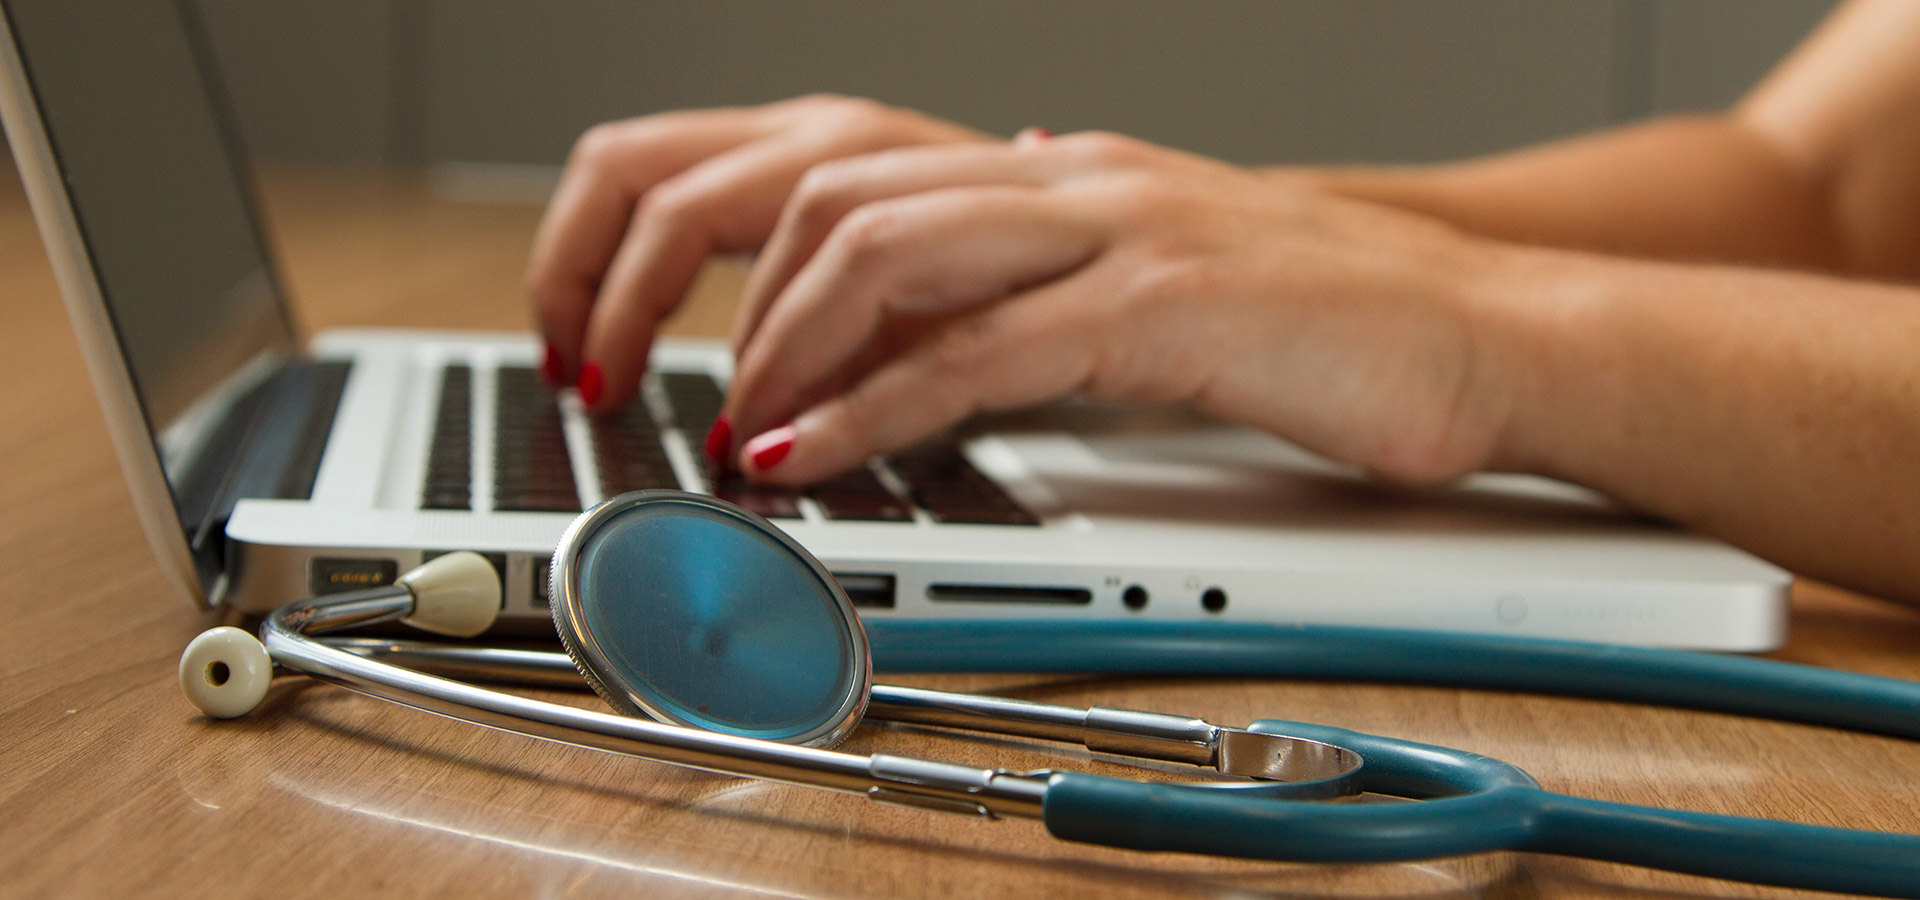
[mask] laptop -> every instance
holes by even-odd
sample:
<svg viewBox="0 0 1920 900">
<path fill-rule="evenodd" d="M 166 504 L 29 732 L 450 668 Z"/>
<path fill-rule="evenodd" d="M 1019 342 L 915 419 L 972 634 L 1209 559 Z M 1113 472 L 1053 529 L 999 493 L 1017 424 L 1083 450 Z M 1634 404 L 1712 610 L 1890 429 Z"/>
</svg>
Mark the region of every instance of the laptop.
<svg viewBox="0 0 1920 900">
<path fill-rule="evenodd" d="M 1784 641 L 1788 573 L 1734 548 L 1635 516 L 1576 486 L 1521 476 L 1479 475 L 1438 490 L 1386 488 L 1268 435 L 1187 412 L 1073 401 L 972 422 L 936 440 L 801 492 L 758 487 L 716 475 L 696 450 L 725 393 L 731 359 L 722 344 L 668 341 L 656 348 L 640 399 L 617 415 L 590 420 L 570 392 L 550 393 L 535 376 L 537 346 L 529 335 L 355 330 L 300 337 L 266 247 L 231 117 L 192 7 L 167 0 L 0 0 L 0 112 L 151 548 L 184 598 L 254 614 L 309 595 L 383 584 L 432 555 L 461 549 L 486 553 L 504 579 L 500 633 L 550 634 L 545 566 L 558 536 L 580 510 L 623 491 L 664 486 L 719 494 L 766 516 L 819 557 L 869 619 L 1218 620 L 1383 625 L 1743 651 L 1772 649 Z"/>
</svg>

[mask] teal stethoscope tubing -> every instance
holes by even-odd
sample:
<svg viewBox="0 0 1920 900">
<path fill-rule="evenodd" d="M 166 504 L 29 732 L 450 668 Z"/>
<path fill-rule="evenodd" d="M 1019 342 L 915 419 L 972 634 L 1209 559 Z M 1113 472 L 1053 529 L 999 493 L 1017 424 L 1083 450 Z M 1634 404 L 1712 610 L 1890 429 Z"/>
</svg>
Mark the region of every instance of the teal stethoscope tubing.
<svg viewBox="0 0 1920 900">
<path fill-rule="evenodd" d="M 1307 723 L 1262 720 L 1251 727 L 1346 746 L 1368 760 L 1360 775 L 1364 791 L 1424 800 L 1405 804 L 1250 803 L 1221 793 L 1063 773 L 1055 776 L 1046 798 L 1045 823 L 1059 837 L 1138 849 L 1197 852 L 1286 861 L 1375 862 L 1425 859 L 1505 849 L 1568 855 L 1777 886 L 1920 898 L 1920 837 L 1616 804 L 1549 793 L 1518 767 L 1476 754 Z M 1737 714 L 1920 739 L 1920 684 L 1750 658 L 1540 639 L 1363 628 L 1230 623 L 969 621 L 891 622 L 872 616 L 866 624 L 876 670 L 898 672 L 1047 672 L 1270 676 L 1456 686 L 1578 696 Z"/>
<path fill-rule="evenodd" d="M 1753 658 L 1549 639 L 1358 627 L 1220 622 L 1055 622 L 1024 620 L 891 621 L 874 616 L 864 620 L 877 672 L 1040 672 L 1278 677 L 1465 687 L 1592 698 L 1718 712 L 1920 739 L 1920 683 Z"/>
<path fill-rule="evenodd" d="M 1920 837 L 1614 804 L 1539 790 L 1524 772 L 1499 761 L 1447 749 L 1304 723 L 1261 720 L 1252 730 L 1281 730 L 1298 737 L 1339 743 L 1368 760 L 1361 774 L 1363 790 L 1404 795 L 1404 788 L 1367 779 L 1375 767 L 1406 770 L 1387 773 L 1387 782 L 1423 781 L 1442 794 L 1416 803 L 1311 803 L 1274 800 L 1248 801 L 1194 788 L 1103 779 L 1071 772 L 1056 775 L 1046 795 L 1044 821 L 1051 832 L 1062 838 L 1144 850 L 1195 852 L 1275 860 L 1354 863 L 1416 860 L 1500 850 L 1515 850 L 1590 858 L 1759 884 L 1898 897 L 1920 897 Z"/>
</svg>

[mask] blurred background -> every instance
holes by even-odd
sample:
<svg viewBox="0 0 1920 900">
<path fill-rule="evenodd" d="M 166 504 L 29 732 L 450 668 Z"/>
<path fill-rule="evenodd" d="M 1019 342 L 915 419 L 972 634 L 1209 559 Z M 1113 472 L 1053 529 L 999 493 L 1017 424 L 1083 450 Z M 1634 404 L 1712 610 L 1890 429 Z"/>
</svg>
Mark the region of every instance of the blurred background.
<svg viewBox="0 0 1920 900">
<path fill-rule="evenodd" d="M 1369 0 L 1330 3 L 1299 0 L 975 0 L 964 2 L 717 0 L 689 3 L 630 0 L 200 0 L 250 147 L 262 159 L 390 165 L 518 175 L 537 188 L 583 129 L 595 122 L 672 108 L 761 102 L 818 90 L 872 96 L 1005 134 L 1036 123 L 1055 130 L 1110 129 L 1239 162 L 1420 162 L 1486 152 L 1663 113 L 1717 109 L 1739 97 L 1823 16 L 1833 4 L 1803 0 Z"/>
</svg>

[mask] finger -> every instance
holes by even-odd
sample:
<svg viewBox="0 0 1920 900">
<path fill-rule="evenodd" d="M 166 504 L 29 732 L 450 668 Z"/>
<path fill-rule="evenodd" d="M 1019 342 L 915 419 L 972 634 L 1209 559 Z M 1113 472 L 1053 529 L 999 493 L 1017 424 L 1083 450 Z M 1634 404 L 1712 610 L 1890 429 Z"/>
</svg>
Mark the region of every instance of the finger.
<svg viewBox="0 0 1920 900">
<path fill-rule="evenodd" d="M 828 162 L 810 169 L 795 188 L 749 277 L 734 324 L 732 343 L 737 356 L 744 349 L 761 323 L 766 309 L 814 254 L 843 217 L 856 208 L 876 201 L 946 187 L 995 184 L 1040 186 L 1054 182 L 1071 171 L 1061 154 L 1038 154 L 1035 146 L 1017 147 L 1003 142 L 903 148 Z"/>
<path fill-rule="evenodd" d="M 791 130 L 744 145 L 701 163 L 658 185 L 641 201 L 600 286 L 587 321 L 583 367 L 594 369 L 600 390 L 582 392 L 590 412 L 621 408 L 631 397 L 642 374 L 657 323 L 679 305 L 710 253 L 754 249 L 766 239 L 788 194 L 806 168 L 821 157 L 835 152 L 837 138 L 826 130 Z"/>
<path fill-rule="evenodd" d="M 769 116 L 758 110 L 717 110 L 652 117 L 603 125 L 589 131 L 575 146 L 562 177 L 538 227 L 529 260 L 526 282 L 541 332 L 568 374 L 577 366 L 589 312 L 608 265 L 626 233 L 628 222 L 640 197 L 654 185 L 706 159 L 753 139 L 769 127 Z"/>
<path fill-rule="evenodd" d="M 882 322 L 892 315 L 948 315 L 1067 274 L 1094 256 L 1105 241 L 1104 226 L 1059 195 L 1031 188 L 997 186 L 945 189 L 871 204 L 846 218 L 773 305 L 742 356 L 724 413 L 741 436 L 787 421 L 820 385 L 830 383 L 871 341 Z"/>
<path fill-rule="evenodd" d="M 1031 405 L 1068 394 L 1085 384 L 1096 367 L 1101 328 L 1088 317 L 1104 279 L 1096 273 L 1083 272 L 973 311 L 862 378 L 850 388 L 807 410 L 791 423 L 749 440 L 740 455 L 744 471 L 755 480 L 786 484 L 811 484 L 858 465 L 873 455 L 893 452 L 919 443 L 976 413 Z"/>
<path fill-rule="evenodd" d="M 1042 126 L 1028 126 L 1015 135 L 1011 142 L 1017 147 L 1031 147 L 1053 139 L 1053 133 L 1048 129 Z"/>
</svg>

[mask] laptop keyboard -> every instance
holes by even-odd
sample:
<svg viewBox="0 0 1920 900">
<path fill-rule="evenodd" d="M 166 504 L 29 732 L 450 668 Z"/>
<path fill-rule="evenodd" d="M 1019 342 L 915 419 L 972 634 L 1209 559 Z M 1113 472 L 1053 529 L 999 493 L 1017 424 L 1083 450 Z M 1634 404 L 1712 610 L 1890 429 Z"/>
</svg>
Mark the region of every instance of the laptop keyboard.
<svg viewBox="0 0 1920 900">
<path fill-rule="evenodd" d="M 494 509 L 508 511 L 577 512 L 582 509 L 564 434 L 562 413 L 553 395 L 540 383 L 531 368 L 502 367 L 497 370 L 495 408 Z"/>
<path fill-rule="evenodd" d="M 662 440 L 662 425 L 676 426 L 693 445 L 701 476 L 716 495 L 770 519 L 801 518 L 801 497 L 810 497 L 824 517 L 837 521 L 912 522 L 916 505 L 936 523 L 1036 526 L 1038 521 L 967 460 L 956 441 L 937 440 L 880 462 L 906 490 L 896 494 L 873 468 L 861 468 L 803 490 L 753 484 L 734 474 L 720 474 L 697 448 L 717 417 L 725 398 L 716 380 L 703 374 L 671 372 L 656 375 L 670 419 L 657 423 L 642 397 L 620 412 L 590 420 L 591 450 L 604 497 L 643 489 L 680 487 Z M 498 368 L 495 407 L 494 509 L 510 511 L 578 512 L 581 508 L 558 403 L 529 366 Z M 470 509 L 472 373 L 468 366 L 446 366 L 421 504 L 425 509 Z"/>
<path fill-rule="evenodd" d="M 634 403 L 621 412 L 590 422 L 592 444 L 602 495 L 609 496 L 645 489 L 677 488 L 679 484 L 662 441 L 660 429 L 643 403 Z"/>
<path fill-rule="evenodd" d="M 721 408 L 724 398 L 719 386 L 711 377 L 696 373 L 663 373 L 658 377 L 674 421 L 691 442 L 701 442 L 710 430 Z M 702 477 L 711 488 L 713 494 L 767 518 L 800 518 L 799 500 L 801 492 L 793 489 L 753 484 L 735 474 L 718 472 L 703 452 L 695 452 Z"/>
<path fill-rule="evenodd" d="M 906 485 L 913 500 L 940 523 L 1019 525 L 1036 524 L 1031 515 L 1021 508 L 985 475 L 968 462 L 958 446 L 949 442 L 936 442 L 911 449 L 890 459 L 892 469 Z"/>
<path fill-rule="evenodd" d="M 443 370 L 441 387 L 421 506 L 425 509 L 465 510 L 471 508 L 471 369 L 466 366 L 448 366 Z"/>
</svg>

